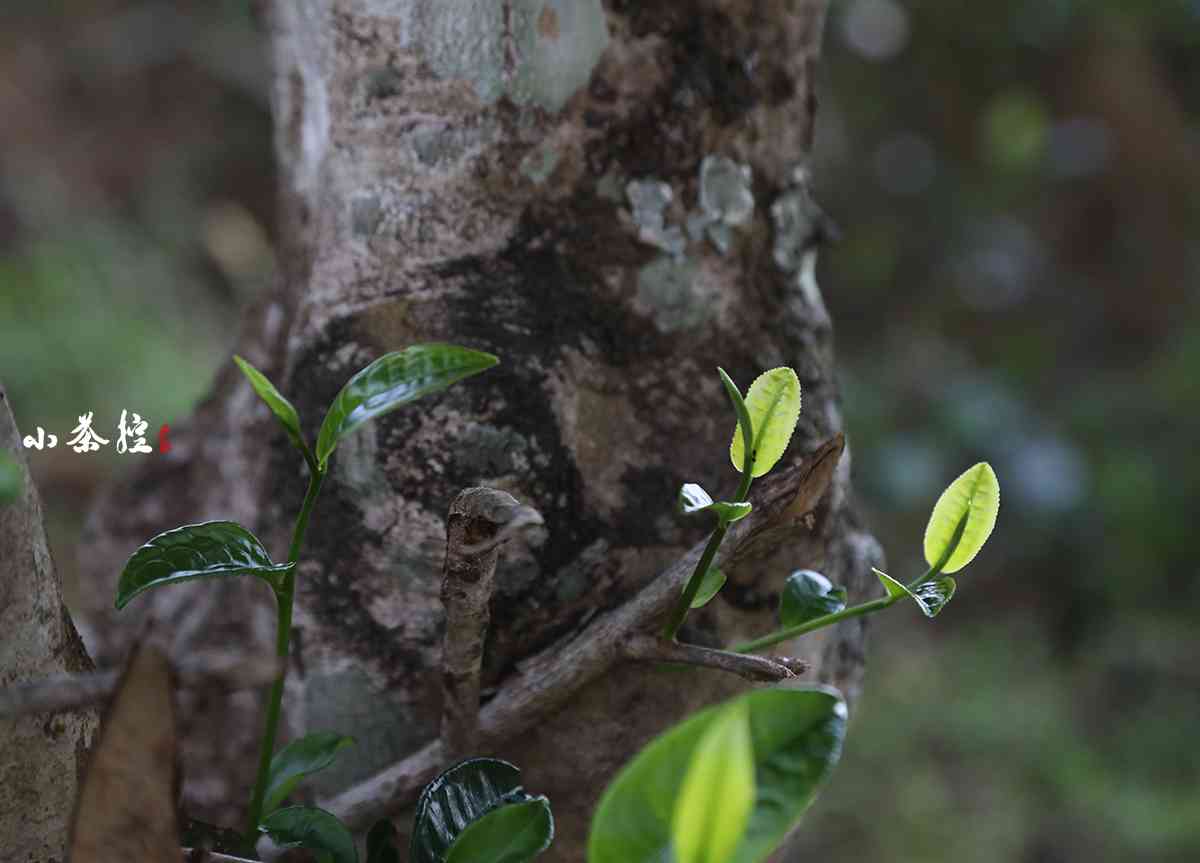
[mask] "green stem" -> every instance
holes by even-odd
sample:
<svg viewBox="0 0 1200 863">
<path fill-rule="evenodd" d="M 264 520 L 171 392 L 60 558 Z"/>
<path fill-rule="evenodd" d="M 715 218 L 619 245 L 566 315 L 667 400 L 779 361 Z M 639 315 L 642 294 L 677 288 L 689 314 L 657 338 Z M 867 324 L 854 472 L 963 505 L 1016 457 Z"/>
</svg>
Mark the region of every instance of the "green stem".
<svg viewBox="0 0 1200 863">
<path fill-rule="evenodd" d="M 783 629 L 757 639 L 732 648 L 733 652 L 748 653 L 785 641 L 844 620 L 872 613 L 894 604 L 902 596 L 898 595 L 880 598 L 830 614 L 815 618 L 792 627 Z M 938 576 L 957 547 L 966 526 L 968 515 L 964 514 L 957 525 L 950 542 L 939 560 L 916 579 L 906 586 L 910 593 L 926 582 Z"/>
<path fill-rule="evenodd" d="M 969 511 L 960 518 L 945 550 L 937 561 L 919 577 L 907 585 L 908 591 L 913 591 L 926 582 L 940 575 L 960 542 L 969 518 Z"/>
<path fill-rule="evenodd" d="M 274 751 L 288 666 L 296 570 L 294 565 L 285 575 L 280 588 L 276 590 L 277 614 L 276 654 L 281 663 L 270 692 L 260 754 L 259 768 L 250 807 L 246 840 L 253 845 L 261 818 L 270 766 Z M 296 565 L 310 516 L 325 477 L 321 471 L 311 470 L 308 488 L 293 532 L 288 561 Z"/>
<path fill-rule="evenodd" d="M 672 611 L 669 621 L 662 633 L 667 640 L 674 640 L 687 615 L 703 581 L 703 577 L 711 565 L 728 529 L 728 523 L 721 523 L 711 535 L 698 563 L 683 592 Z M 748 496 L 749 489 L 753 479 L 752 470 L 754 453 L 752 452 L 733 502 L 744 502 Z"/>
<path fill-rule="evenodd" d="M 711 535 L 703 551 L 697 566 L 675 606 L 668 623 L 662 633 L 667 640 L 673 640 L 687 615 L 703 580 L 702 576 L 711 565 L 729 527 L 723 522 Z"/>
<path fill-rule="evenodd" d="M 737 653 L 750 653 L 799 636 L 806 633 L 852 618 L 872 613 L 888 607 L 897 601 L 898 597 L 883 597 L 833 613 L 817 617 L 795 626 L 780 630 L 752 641 L 736 646 L 732 650 Z"/>
</svg>

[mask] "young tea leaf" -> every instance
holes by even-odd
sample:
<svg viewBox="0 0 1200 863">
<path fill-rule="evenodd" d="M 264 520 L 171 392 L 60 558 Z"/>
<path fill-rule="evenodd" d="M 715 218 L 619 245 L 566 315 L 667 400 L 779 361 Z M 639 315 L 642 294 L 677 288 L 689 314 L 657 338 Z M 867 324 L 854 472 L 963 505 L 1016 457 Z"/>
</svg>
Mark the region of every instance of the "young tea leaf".
<svg viewBox="0 0 1200 863">
<path fill-rule="evenodd" d="M 312 455 L 302 433 L 298 414 L 294 407 L 277 389 L 268 378 L 252 365 L 236 354 L 233 359 L 256 393 L 269 408 L 287 433 L 292 442 L 310 464 L 313 463 Z"/>
<path fill-rule="evenodd" d="M 293 790 L 305 776 L 323 769 L 332 764 L 339 750 L 354 743 L 352 738 L 331 732 L 315 732 L 293 741 L 273 756 L 270 766 L 263 807 L 264 815 L 274 811 Z"/>
<path fill-rule="evenodd" d="M 21 468 L 14 458 L 4 451 L 0 451 L 0 506 L 16 500 L 20 496 L 23 486 L 23 476 Z"/>
<path fill-rule="evenodd" d="M 718 367 L 718 373 L 735 412 L 737 423 L 735 430 L 735 440 L 740 430 L 742 439 L 742 459 L 734 459 L 734 467 L 741 473 L 745 473 L 747 469 L 747 456 L 754 452 L 753 439 L 755 429 L 744 399 L 736 385 L 723 369 Z"/>
<path fill-rule="evenodd" d="M 990 536 L 995 524 L 999 507 L 999 489 L 997 477 L 988 462 L 980 462 L 967 470 L 951 483 L 939 498 L 933 509 L 924 537 L 924 553 L 929 567 L 936 567 L 941 563 L 940 573 L 953 574 L 972 561 Z M 964 518 L 966 519 L 956 544 L 954 539 Z"/>
<path fill-rule="evenodd" d="M 928 618 L 933 618 L 943 609 L 953 596 L 956 589 L 955 579 L 946 576 L 935 578 L 920 584 L 915 590 L 911 590 L 906 586 L 876 568 L 872 569 L 883 585 L 889 598 L 906 597 L 911 598 Z"/>
<path fill-rule="evenodd" d="M 847 593 L 844 587 L 836 587 L 822 574 L 812 570 L 800 570 L 793 573 L 787 580 L 780 598 L 779 614 L 781 626 L 787 628 L 801 624 L 815 618 L 841 611 L 846 607 Z"/>
<path fill-rule="evenodd" d="M 753 459 L 752 476 L 759 477 L 768 472 L 783 455 L 798 421 L 801 410 L 801 387 L 795 372 L 788 367 L 779 367 L 763 373 L 752 384 L 745 399 L 745 403 L 753 431 Z M 736 468 L 741 469 L 745 459 L 745 439 L 740 426 L 735 430 L 730 449 L 731 460 Z"/>
<path fill-rule="evenodd" d="M 698 609 L 707 604 L 720 590 L 726 581 L 726 577 L 722 571 L 715 567 L 709 567 L 702 578 L 700 586 L 691 604 L 691 609 Z M 686 590 L 686 583 L 683 588 Z"/>
<path fill-rule="evenodd" d="M 923 583 L 910 593 L 926 616 L 933 619 L 948 603 L 954 595 L 956 588 L 956 583 L 954 579 L 948 576 L 942 576 Z"/>
<path fill-rule="evenodd" d="M 376 360 L 353 376 L 333 401 L 320 429 L 316 449 L 316 457 L 322 471 L 340 440 L 368 421 L 398 408 L 421 397 L 444 389 L 456 382 L 496 365 L 499 360 L 493 355 L 449 344 L 422 344 L 388 354 Z"/>
<path fill-rule="evenodd" d="M 693 483 L 685 483 L 681 488 L 679 494 L 679 505 L 682 512 L 690 515 L 705 510 L 714 503 L 713 498 L 700 485 Z"/>
<path fill-rule="evenodd" d="M 501 806 L 535 800 L 521 788 L 519 770 L 512 764 L 493 758 L 473 758 L 459 763 L 446 770 L 424 788 L 417 802 L 410 844 L 409 863 L 443 863 L 450 847 L 469 825 Z"/>
<path fill-rule="evenodd" d="M 458 835 L 445 857 L 446 863 L 527 863 L 550 846 L 554 836 L 554 824 L 549 802 L 546 797 L 540 796 L 521 802 L 500 806 L 470 824 Z"/>
<path fill-rule="evenodd" d="M 274 564 L 257 538 L 242 526 L 230 521 L 212 521 L 169 530 L 154 537 L 134 552 L 124 567 L 118 582 L 116 606 L 120 610 L 145 590 L 198 578 L 248 575 L 260 578 L 277 590 L 280 577 L 295 565 L 290 563 Z"/>
<path fill-rule="evenodd" d="M 894 598 L 911 597 L 912 595 L 906 586 L 892 578 L 887 574 L 876 568 L 872 567 L 872 570 L 876 575 L 885 589 L 888 598 Z"/>
<path fill-rule="evenodd" d="M 683 513 L 689 515 L 709 510 L 717 516 L 721 524 L 727 524 L 740 520 L 751 512 L 753 506 L 748 502 L 714 502 L 710 495 L 700 486 L 694 483 L 686 483 L 681 487 L 678 499 L 680 508 Z"/>
<path fill-rule="evenodd" d="M 366 863 L 402 863 L 398 847 L 395 827 L 389 819 L 384 818 L 379 820 L 372 826 L 367 835 L 366 842 L 367 858 Z"/>
<path fill-rule="evenodd" d="M 603 795 L 593 818 L 588 843 L 588 863 L 661 863 L 672 858 L 673 817 L 692 757 L 709 727 L 725 708 L 743 702 L 748 712 L 756 794 L 744 836 L 729 860 L 733 863 L 757 863 L 768 857 L 810 804 L 818 788 L 839 757 L 846 724 L 846 707 L 836 690 L 824 688 L 798 689 L 771 688 L 754 691 L 721 705 L 701 711 L 655 738 L 619 773 Z"/>
<path fill-rule="evenodd" d="M 755 769 L 747 706 L 745 702 L 735 702 L 716 716 L 702 734 L 692 754 L 675 803 L 672 822 L 672 837 L 677 863 L 727 863 L 742 840 L 755 802 Z"/>
<path fill-rule="evenodd" d="M 268 835 L 276 844 L 286 848 L 299 847 L 314 851 L 319 859 L 323 857 L 331 863 L 357 863 L 358 857 L 352 834 L 333 814 L 315 807 L 294 806 L 277 810 L 262 821 L 259 831 Z"/>
<path fill-rule="evenodd" d="M 748 516 L 752 510 L 752 505 L 749 501 L 735 502 L 720 501 L 713 504 L 708 508 L 718 516 L 719 522 L 723 525 L 730 524 Z"/>
<path fill-rule="evenodd" d="M 171 692 L 171 671 L 167 658 L 152 645 L 145 643 L 135 649 L 101 726 L 79 794 L 72 825 L 68 860 L 92 863 L 125 863 L 129 861 L 168 861 L 181 859 L 176 811 L 178 736 Z"/>
</svg>

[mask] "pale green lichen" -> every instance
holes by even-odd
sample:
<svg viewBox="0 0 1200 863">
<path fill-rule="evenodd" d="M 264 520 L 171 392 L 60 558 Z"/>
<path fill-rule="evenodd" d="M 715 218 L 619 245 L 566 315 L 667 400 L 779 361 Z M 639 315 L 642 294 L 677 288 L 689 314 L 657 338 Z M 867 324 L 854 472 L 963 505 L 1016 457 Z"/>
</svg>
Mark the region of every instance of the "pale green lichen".
<svg viewBox="0 0 1200 863">
<path fill-rule="evenodd" d="M 503 4 L 494 0 L 438 0 L 430 3 L 417 4 L 415 26 L 408 31 L 412 48 L 421 51 L 430 68 L 438 77 L 470 81 L 481 101 L 491 104 L 505 94 L 503 41 L 504 25 Z"/>
<path fill-rule="evenodd" d="M 682 255 L 686 247 L 686 239 L 680 226 L 665 226 L 665 211 L 674 197 L 670 185 L 652 178 L 630 181 L 626 187 L 626 194 L 630 202 L 633 221 L 638 228 L 638 236 L 641 241 L 659 248 L 677 257 Z"/>
<path fill-rule="evenodd" d="M 795 271 L 799 269 L 812 238 L 815 222 L 820 212 L 805 186 L 794 186 L 783 193 L 772 205 L 770 211 L 775 231 L 773 254 L 776 264 L 785 271 Z"/>
<path fill-rule="evenodd" d="M 741 225 L 749 219 L 754 209 L 754 198 L 751 190 L 752 174 L 748 165 L 738 163 L 727 157 L 709 154 L 702 160 L 700 175 L 700 207 L 714 221 L 719 221 L 727 225 Z"/>
<path fill-rule="evenodd" d="M 662 255 L 639 271 L 637 300 L 640 305 L 648 309 L 657 328 L 664 333 L 674 332 L 696 326 L 704 321 L 708 314 L 708 305 L 695 285 L 697 266 L 692 260 Z"/>
<path fill-rule="evenodd" d="M 430 68 L 438 77 L 468 80 L 482 102 L 493 103 L 505 95 L 518 105 L 534 104 L 551 111 L 559 111 L 576 91 L 586 84 L 609 41 L 608 23 L 601 0 L 512 0 L 510 22 L 515 58 L 512 70 L 505 67 L 505 6 L 498 0 L 439 0 L 422 4 L 410 14 L 405 29 L 407 46 L 422 53 Z"/>
<path fill-rule="evenodd" d="M 574 93 L 588 82 L 592 71 L 609 43 L 608 23 L 601 0 L 513 0 L 512 25 L 518 58 L 510 95 L 517 104 L 535 103 L 551 111 L 559 111 Z"/>
</svg>

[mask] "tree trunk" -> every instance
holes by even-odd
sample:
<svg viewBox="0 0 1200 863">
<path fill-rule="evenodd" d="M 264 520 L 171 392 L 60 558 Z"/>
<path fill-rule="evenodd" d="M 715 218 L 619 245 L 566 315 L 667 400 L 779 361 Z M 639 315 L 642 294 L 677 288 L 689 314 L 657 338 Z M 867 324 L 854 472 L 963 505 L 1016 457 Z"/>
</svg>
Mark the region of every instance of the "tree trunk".
<svg viewBox="0 0 1200 863">
<path fill-rule="evenodd" d="M 704 526 L 674 514 L 675 496 L 684 480 L 731 491 L 737 480 L 727 454 L 734 421 L 714 368 L 721 365 L 745 388 L 762 369 L 790 364 L 804 385 L 804 412 L 790 450 L 796 460 L 842 429 L 833 379 L 830 322 L 811 271 L 822 226 L 803 174 L 816 111 L 812 80 L 824 15 L 824 0 L 691 0 L 668 3 L 574 0 L 276 0 L 266 8 L 282 197 L 285 284 L 250 315 L 238 349 L 276 378 L 313 438 L 325 408 L 349 375 L 378 355 L 420 341 L 450 341 L 494 352 L 500 367 L 364 428 L 339 446 L 299 564 L 298 630 L 287 710 L 291 729 L 333 729 L 356 736 L 357 745 L 317 782 L 328 795 L 402 758 L 439 734 L 443 616 L 440 589 L 447 507 L 461 489 L 482 484 L 502 489 L 544 514 L 547 541 L 501 555 L 484 659 L 483 698 L 503 690 L 526 657 L 561 646 L 606 611 L 620 606 L 704 534 Z M 158 530 L 211 517 L 237 518 L 282 550 L 305 487 L 303 466 L 230 365 L 174 450 L 96 510 L 87 561 L 97 593 L 92 637 L 107 657 L 120 650 L 110 600 L 119 565 L 136 545 Z M 690 711 L 747 685 L 719 671 L 624 664 L 581 689 L 558 713 L 490 751 L 521 766 L 527 787 L 551 798 L 559 829 L 551 860 L 580 860 L 591 811 L 608 778 L 653 734 Z M 734 567 L 720 599 L 693 615 L 681 638 L 715 646 L 768 631 L 782 580 L 796 567 L 818 568 L 859 595 L 879 550 L 848 510 L 848 452 L 815 519 L 766 556 Z M 185 792 L 194 811 L 230 820 L 249 784 L 259 719 L 241 704 L 192 704 Z M 159 615 L 268 648 L 272 608 L 257 584 L 214 584 L 164 590 L 146 597 Z M 795 647 L 814 664 L 811 676 L 855 694 L 861 669 L 862 623 L 855 620 Z"/>
<path fill-rule="evenodd" d="M 38 494 L 30 478 L 20 434 L 0 386 L 0 450 L 14 456 L 22 470 L 23 492 L 14 502 L 0 506 L 0 644 L 0 689 L 35 679 L 91 670 L 92 666 L 62 600 L 61 585 L 48 550 Z M 64 860 L 68 827 L 80 774 L 97 720 L 94 710 L 0 718 L 0 845 L 5 859 L 25 863 L 55 863 Z"/>
</svg>

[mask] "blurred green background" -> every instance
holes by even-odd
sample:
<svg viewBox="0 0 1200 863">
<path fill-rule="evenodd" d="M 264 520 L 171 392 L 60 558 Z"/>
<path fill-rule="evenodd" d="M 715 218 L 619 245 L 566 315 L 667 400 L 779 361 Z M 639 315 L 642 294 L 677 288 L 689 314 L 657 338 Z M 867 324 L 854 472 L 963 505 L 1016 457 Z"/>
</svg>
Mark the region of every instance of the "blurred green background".
<svg viewBox="0 0 1200 863">
<path fill-rule="evenodd" d="M 952 607 L 933 623 L 900 609 L 873 623 L 866 691 L 839 772 L 805 823 L 803 859 L 842 861 L 1195 861 L 1200 859 L 1200 757 L 1191 737 L 1200 721 L 1200 580 L 1187 545 L 1200 492 L 1200 340 L 1195 233 L 1200 197 L 1200 0 L 1033 0 L 980 4 L 933 0 L 834 0 L 827 27 L 815 169 L 818 198 L 843 229 L 843 241 L 823 259 L 821 282 L 836 324 L 838 359 L 861 499 L 899 578 L 920 571 L 920 533 L 936 495 L 965 465 L 987 458 L 1000 475 L 1004 503 L 994 539 L 964 576 Z M 60 4 L 9 2 L 0 9 L 0 372 L 25 433 L 40 425 L 65 440 L 80 413 L 94 409 L 97 430 L 110 437 L 123 407 L 174 427 L 186 417 L 228 354 L 240 310 L 273 275 L 274 192 L 262 53 L 244 0 L 181 3 L 78 0 Z M 110 447 L 94 455 L 32 452 L 58 562 L 71 583 L 77 535 L 91 491 L 146 456 L 117 456 Z"/>
</svg>

